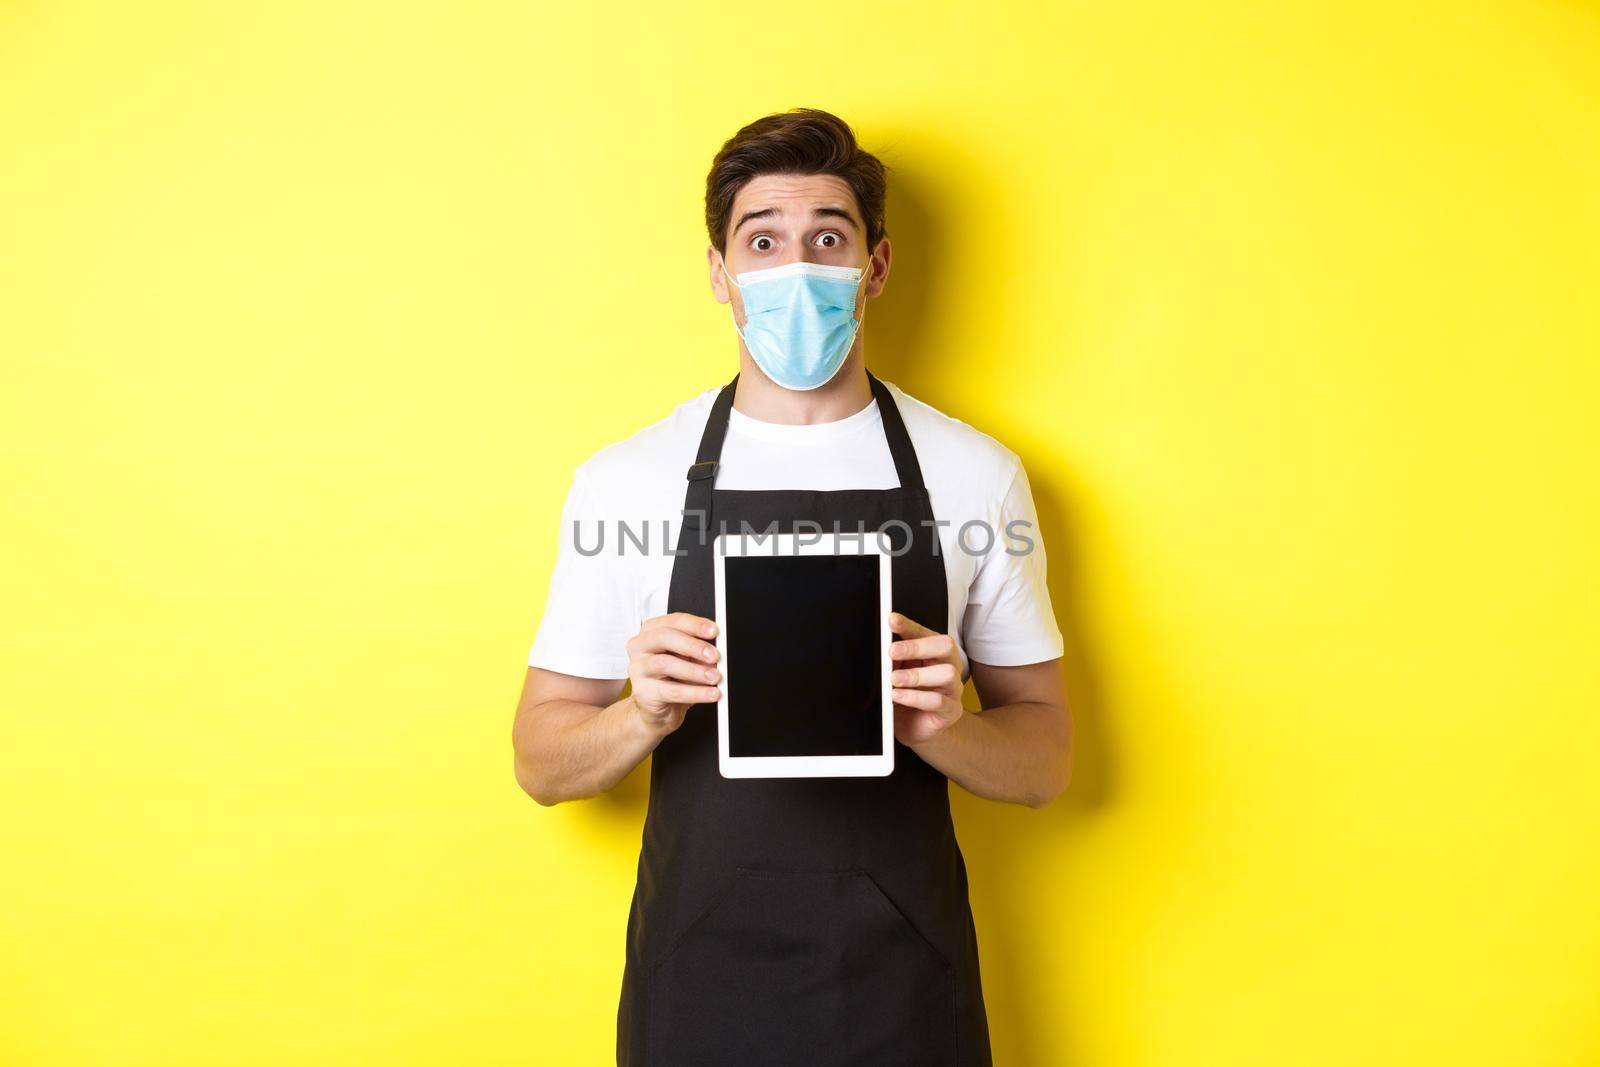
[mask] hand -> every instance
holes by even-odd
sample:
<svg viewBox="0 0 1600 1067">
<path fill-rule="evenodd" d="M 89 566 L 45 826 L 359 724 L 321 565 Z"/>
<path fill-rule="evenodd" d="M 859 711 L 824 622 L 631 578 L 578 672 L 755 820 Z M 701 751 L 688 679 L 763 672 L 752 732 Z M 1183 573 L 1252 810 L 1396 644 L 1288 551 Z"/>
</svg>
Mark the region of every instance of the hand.
<svg viewBox="0 0 1600 1067">
<path fill-rule="evenodd" d="M 627 642 L 632 700 L 638 714 L 649 730 L 664 736 L 680 727 L 688 707 L 697 703 L 716 703 L 720 698 L 720 671 L 712 666 L 718 658 L 718 649 L 708 640 L 715 637 L 716 629 L 714 621 L 680 611 L 646 620 L 638 634 Z"/>
<path fill-rule="evenodd" d="M 961 704 L 962 678 L 961 653 L 950 635 L 936 633 L 902 614 L 890 612 L 890 630 L 903 638 L 890 644 L 890 655 L 895 667 L 891 674 L 892 696 L 895 706 L 895 736 L 904 744 L 910 746 L 930 741 L 948 729 L 966 713 Z"/>
</svg>

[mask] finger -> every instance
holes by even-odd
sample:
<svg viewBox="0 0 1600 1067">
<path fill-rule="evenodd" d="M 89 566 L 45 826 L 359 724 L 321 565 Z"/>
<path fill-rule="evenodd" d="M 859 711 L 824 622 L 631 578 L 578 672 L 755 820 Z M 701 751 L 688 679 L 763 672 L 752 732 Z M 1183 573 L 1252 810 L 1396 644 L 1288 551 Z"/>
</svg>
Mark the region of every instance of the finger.
<svg viewBox="0 0 1600 1067">
<path fill-rule="evenodd" d="M 646 684 L 646 698 L 667 703 L 680 704 L 717 703 L 721 698 L 721 691 L 718 687 L 699 686 L 667 681 L 652 680 Z"/>
<path fill-rule="evenodd" d="M 895 688 L 891 690 L 893 702 L 910 708 L 927 711 L 937 711 L 948 698 L 945 694 L 934 690 Z"/>
<path fill-rule="evenodd" d="M 897 612 L 891 612 L 889 616 L 889 625 L 892 632 L 913 638 L 931 636 L 937 632 L 926 627 L 909 617 Z"/>
<path fill-rule="evenodd" d="M 642 628 L 651 630 L 664 628 L 676 630 L 704 638 L 713 638 L 716 633 L 716 625 L 713 620 L 686 612 L 674 612 L 646 620 Z"/>
<path fill-rule="evenodd" d="M 893 642 L 890 646 L 891 658 L 897 660 L 945 660 L 953 658 L 954 642 L 948 635 L 937 634 L 930 636 Z"/>
<path fill-rule="evenodd" d="M 644 677 L 671 679 L 694 683 L 715 683 L 721 680 L 720 672 L 702 663 L 668 653 L 651 653 L 641 657 L 641 667 Z"/>
<path fill-rule="evenodd" d="M 890 681 L 893 686 L 908 688 L 939 688 L 947 690 L 951 688 L 956 680 L 956 670 L 954 664 L 945 662 L 927 666 L 909 667 L 898 669 L 891 672 Z"/>
<path fill-rule="evenodd" d="M 630 642 L 629 653 L 638 654 L 665 652 L 695 660 L 713 663 L 718 657 L 718 650 L 714 645 L 675 628 L 667 627 L 659 627 L 642 631 Z"/>
</svg>

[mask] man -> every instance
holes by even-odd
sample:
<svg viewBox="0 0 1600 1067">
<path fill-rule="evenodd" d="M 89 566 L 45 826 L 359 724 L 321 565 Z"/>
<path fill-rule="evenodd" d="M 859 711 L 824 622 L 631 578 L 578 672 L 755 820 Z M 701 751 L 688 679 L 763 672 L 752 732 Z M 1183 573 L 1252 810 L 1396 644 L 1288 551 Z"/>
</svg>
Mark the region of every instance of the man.
<svg viewBox="0 0 1600 1067">
<path fill-rule="evenodd" d="M 884 291 L 892 253 L 884 228 L 885 170 L 836 116 L 802 108 L 746 125 L 715 157 L 706 188 L 710 285 L 719 303 L 731 302 L 740 349 L 735 382 L 688 400 L 666 418 L 598 452 L 577 469 L 563 514 L 563 538 L 514 726 L 517 781 L 543 805 L 605 792 L 653 753 L 650 799 L 627 938 L 617 1046 L 619 1065 L 988 1064 L 991 1056 L 964 865 L 950 822 L 948 780 L 990 799 L 1044 806 L 1068 783 L 1072 732 L 1059 669 L 1063 643 L 1051 612 L 1030 490 L 1018 458 L 997 442 L 868 374 L 862 325 L 866 302 Z M 710 534 L 772 527 L 906 531 L 893 565 L 895 769 L 889 777 L 728 779 L 718 773 L 715 705 L 719 695 Z M 960 692 L 969 673 L 984 710 L 964 711 Z M 677 537 L 649 545 L 670 520 Z"/>
</svg>

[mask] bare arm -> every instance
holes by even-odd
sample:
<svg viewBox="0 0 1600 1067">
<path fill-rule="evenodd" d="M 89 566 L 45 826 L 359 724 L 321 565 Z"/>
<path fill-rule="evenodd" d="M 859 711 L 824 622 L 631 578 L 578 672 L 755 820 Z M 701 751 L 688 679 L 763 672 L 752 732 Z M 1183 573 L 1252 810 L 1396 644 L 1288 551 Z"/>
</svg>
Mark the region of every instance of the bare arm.
<svg viewBox="0 0 1600 1067">
<path fill-rule="evenodd" d="M 949 635 L 937 634 L 896 613 L 891 616 L 891 626 L 901 638 L 890 648 L 897 667 L 893 676 L 897 737 L 931 765 L 971 793 L 990 799 L 1044 807 L 1067 787 L 1071 774 L 1072 726 L 1064 695 L 1060 659 L 1021 666 L 994 666 L 971 662 L 971 675 L 984 711 L 968 712 L 961 706 L 960 653 Z"/>
<path fill-rule="evenodd" d="M 660 739 L 679 727 L 690 705 L 719 700 L 720 672 L 715 668 L 716 649 L 706 638 L 714 637 L 714 623 L 698 616 L 676 613 L 648 620 L 628 645 L 630 694 L 619 699 L 624 684 L 622 679 L 590 679 L 529 667 L 512 728 L 517 783 L 540 804 L 548 805 L 601 793 L 615 786 L 656 747 Z"/>
<path fill-rule="evenodd" d="M 542 805 L 595 795 L 615 786 L 679 725 L 691 704 L 718 700 L 714 623 L 704 618 L 678 613 L 649 620 L 628 645 L 632 694 L 619 700 L 623 680 L 587 679 L 529 667 L 513 730 L 516 776 L 520 786 Z M 1071 725 L 1063 694 L 1059 659 L 1015 668 L 971 663 L 973 680 L 985 711 L 973 714 L 962 708 L 958 651 L 949 635 L 937 634 L 896 613 L 890 623 L 902 638 L 891 647 L 895 662 L 896 736 L 932 765 L 971 792 L 990 799 L 1043 806 L 1064 790 L 1070 776 Z"/>
</svg>

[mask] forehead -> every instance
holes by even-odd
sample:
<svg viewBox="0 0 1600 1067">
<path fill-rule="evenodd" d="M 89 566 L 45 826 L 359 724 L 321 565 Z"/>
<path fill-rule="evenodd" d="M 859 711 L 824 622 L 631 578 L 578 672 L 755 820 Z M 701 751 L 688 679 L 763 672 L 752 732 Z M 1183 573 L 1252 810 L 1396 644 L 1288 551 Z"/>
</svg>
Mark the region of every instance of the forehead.
<svg viewBox="0 0 1600 1067">
<path fill-rule="evenodd" d="M 757 176 L 741 187 L 734 197 L 730 213 L 730 226 L 734 226 L 746 212 L 771 208 L 786 216 L 792 216 L 798 221 L 809 219 L 815 207 L 835 206 L 847 209 L 853 219 L 859 220 L 859 211 L 851 186 L 843 179 L 834 175 L 791 175 L 774 174 Z"/>
</svg>

